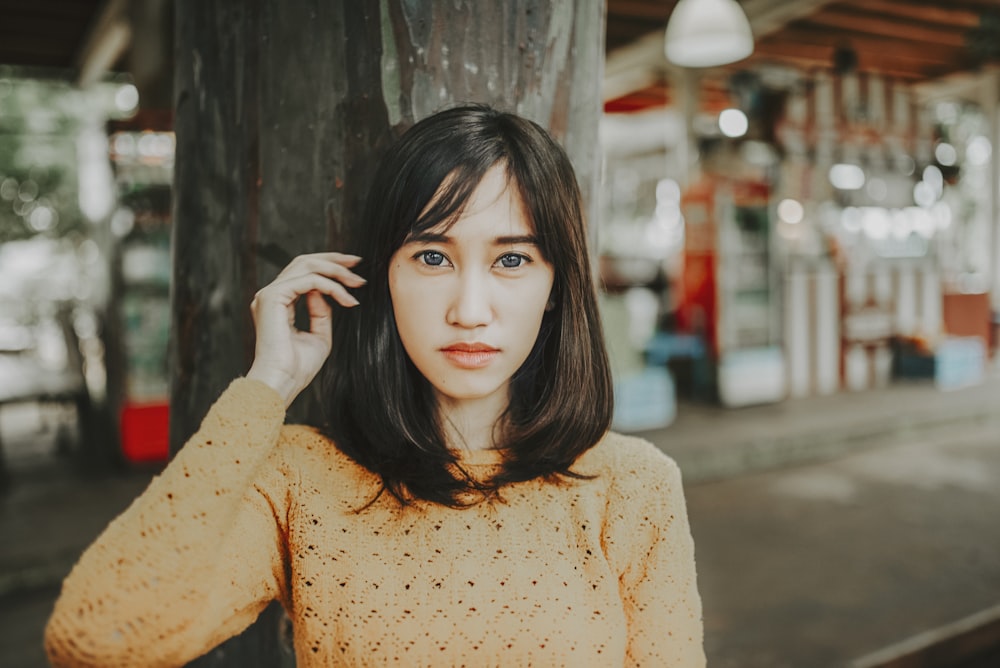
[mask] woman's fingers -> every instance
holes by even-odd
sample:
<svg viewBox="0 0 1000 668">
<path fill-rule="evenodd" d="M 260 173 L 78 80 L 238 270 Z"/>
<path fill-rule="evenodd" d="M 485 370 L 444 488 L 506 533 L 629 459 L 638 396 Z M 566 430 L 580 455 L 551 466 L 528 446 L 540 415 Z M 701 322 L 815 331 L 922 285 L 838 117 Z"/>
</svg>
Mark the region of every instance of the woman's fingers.
<svg viewBox="0 0 1000 668">
<path fill-rule="evenodd" d="M 327 339 L 330 335 L 330 327 L 329 323 L 332 313 L 332 308 L 325 300 L 323 294 L 317 291 L 310 291 L 306 296 L 308 311 L 310 319 L 310 333 L 320 335 Z"/>
<path fill-rule="evenodd" d="M 280 273 L 275 280 L 257 292 L 251 305 L 255 311 L 265 304 L 273 304 L 288 308 L 292 306 L 298 298 L 312 291 L 316 291 L 328 296 L 342 306 L 349 308 L 358 305 L 358 300 L 344 286 L 360 287 L 366 283 L 364 279 L 340 265 L 322 266 L 323 274 L 314 272 L 306 273 L 293 272 L 283 277 Z"/>
<path fill-rule="evenodd" d="M 251 310 L 257 337 L 254 361 L 247 375 L 270 385 L 284 397 L 287 406 L 313 378 L 329 354 L 332 342 L 332 307 L 327 297 L 348 309 L 360 303 L 347 289 L 362 287 L 367 281 L 350 270 L 361 261 L 361 257 L 337 253 L 317 253 L 296 258 L 269 284 L 257 292 L 251 304 Z M 299 331 L 295 325 L 295 303 L 304 298 L 310 320 L 309 331 Z"/>
<path fill-rule="evenodd" d="M 314 273 L 338 280 L 351 287 L 359 287 L 366 283 L 365 279 L 351 271 L 350 267 L 356 266 L 362 260 L 357 256 L 335 253 L 321 253 L 300 256 L 296 258 L 284 269 L 277 275 L 276 280 L 281 280 L 305 274 Z"/>
<path fill-rule="evenodd" d="M 314 273 L 295 275 L 283 279 L 280 277 L 257 293 L 252 305 L 256 310 L 265 304 L 273 304 L 288 308 L 301 296 L 313 291 L 329 296 L 344 307 L 352 307 L 358 305 L 358 300 L 348 291 L 343 282 Z M 365 280 L 358 277 L 362 286 Z"/>
</svg>

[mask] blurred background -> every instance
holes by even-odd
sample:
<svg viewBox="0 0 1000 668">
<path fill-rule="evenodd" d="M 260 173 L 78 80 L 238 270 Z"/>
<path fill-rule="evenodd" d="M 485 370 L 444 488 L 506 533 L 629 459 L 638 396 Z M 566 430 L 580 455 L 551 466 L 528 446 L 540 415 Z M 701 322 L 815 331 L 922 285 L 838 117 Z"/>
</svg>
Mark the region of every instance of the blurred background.
<svg viewBox="0 0 1000 668">
<path fill-rule="evenodd" d="M 1000 304 L 1000 0 L 606 0 L 602 67 L 590 74 L 600 98 L 597 191 L 591 193 L 593 247 L 616 390 L 615 429 L 644 435 L 677 459 L 684 472 L 700 565 L 710 666 L 1000 666 L 1000 400 L 996 358 Z M 179 246 L 175 238 L 175 48 L 184 49 L 171 0 L 0 0 L 0 536 L 0 665 L 43 665 L 39 631 L 62 578 L 81 550 L 167 460 L 170 453 L 172 278 Z"/>
</svg>

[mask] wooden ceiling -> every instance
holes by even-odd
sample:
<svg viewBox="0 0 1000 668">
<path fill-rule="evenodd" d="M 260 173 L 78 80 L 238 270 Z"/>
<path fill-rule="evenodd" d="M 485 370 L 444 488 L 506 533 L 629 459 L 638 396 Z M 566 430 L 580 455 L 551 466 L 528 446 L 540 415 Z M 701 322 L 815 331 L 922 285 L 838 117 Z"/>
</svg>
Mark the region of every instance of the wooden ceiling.
<svg viewBox="0 0 1000 668">
<path fill-rule="evenodd" d="M 854 61 L 859 71 L 877 72 L 892 78 L 916 83 L 942 79 L 957 72 L 969 72 L 990 59 L 1000 60 L 1000 0 L 741 0 L 756 35 L 755 54 L 725 71 L 765 64 L 788 66 L 803 70 L 828 69 Z M 72 77 L 107 0 L 0 0 L 0 64 L 45 68 Z M 608 79 L 617 79 L 606 98 L 664 105 L 669 98 L 669 67 L 663 55 L 663 31 L 677 0 L 607 0 L 607 25 Z"/>
<path fill-rule="evenodd" d="M 1000 62 L 1000 0 L 740 0 L 755 34 L 755 51 L 748 59 L 708 75 L 727 75 L 736 70 L 762 66 L 783 66 L 806 72 L 849 68 L 915 84 L 946 80 L 957 73 L 973 71 L 988 62 Z M 608 78 L 616 81 L 606 82 L 606 99 L 625 109 L 664 103 L 669 100 L 669 67 L 663 54 L 663 32 L 677 0 L 608 0 L 607 30 Z"/>
<path fill-rule="evenodd" d="M 13 65 L 27 67 L 37 71 L 51 70 L 53 75 L 67 75 L 79 65 L 79 56 L 104 4 L 104 0 L 0 0 L 0 65 Z"/>
</svg>

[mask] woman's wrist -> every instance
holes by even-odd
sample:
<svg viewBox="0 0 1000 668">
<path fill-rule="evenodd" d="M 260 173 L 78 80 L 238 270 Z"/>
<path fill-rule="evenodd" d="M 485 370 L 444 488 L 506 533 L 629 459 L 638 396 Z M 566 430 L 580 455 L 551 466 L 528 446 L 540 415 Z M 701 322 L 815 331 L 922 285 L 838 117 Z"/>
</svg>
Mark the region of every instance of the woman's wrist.
<svg viewBox="0 0 1000 668">
<path fill-rule="evenodd" d="M 292 378 L 288 374 L 278 370 L 259 367 L 254 363 L 244 378 L 261 382 L 267 385 L 277 392 L 283 399 L 285 407 L 288 408 L 298 393 L 296 384 Z"/>
</svg>

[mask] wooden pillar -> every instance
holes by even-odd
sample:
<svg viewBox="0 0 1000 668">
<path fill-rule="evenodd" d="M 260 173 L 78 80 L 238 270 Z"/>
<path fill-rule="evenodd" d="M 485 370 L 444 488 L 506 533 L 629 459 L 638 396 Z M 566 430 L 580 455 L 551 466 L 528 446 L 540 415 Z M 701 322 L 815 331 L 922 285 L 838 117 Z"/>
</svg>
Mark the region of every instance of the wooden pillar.
<svg viewBox="0 0 1000 668">
<path fill-rule="evenodd" d="M 695 119 L 698 113 L 701 78 L 701 73 L 692 68 L 672 67 L 671 72 L 672 89 L 676 91 L 679 98 L 683 121 L 683 138 L 678 144 L 677 155 L 680 179 L 682 188 L 689 186 L 695 180 L 698 169 L 699 160 L 697 138 L 695 130 Z"/>
<path fill-rule="evenodd" d="M 989 68 L 982 74 L 983 80 L 980 89 L 980 104 L 987 121 L 988 137 L 991 148 L 989 164 L 987 171 L 989 187 L 988 199 L 989 219 L 988 243 L 990 249 L 988 266 L 989 280 L 988 284 L 991 297 L 991 306 L 994 311 L 1000 311 L 1000 68 Z"/>
<path fill-rule="evenodd" d="M 297 254 L 335 248 L 341 227 L 359 217 L 376 157 L 391 140 L 416 121 L 437 110 L 464 101 L 485 102 L 523 114 L 548 128 L 566 147 L 577 171 L 592 226 L 596 221 L 598 167 L 597 134 L 604 50 L 604 3 L 587 0 L 516 0 L 486 3 L 446 0 L 388 0 L 357 2 L 326 0 L 176 0 L 175 130 L 177 138 L 174 207 L 172 326 L 171 446 L 175 452 L 197 428 L 206 411 L 231 380 L 247 371 L 253 352 L 253 330 L 248 308 L 252 295 Z M 198 662 L 203 666 L 277 666 L 295 663 L 280 641 L 273 610 L 246 633 Z M 314 397 L 307 391 L 293 406 L 290 419 L 307 422 L 316 415 Z"/>
</svg>

